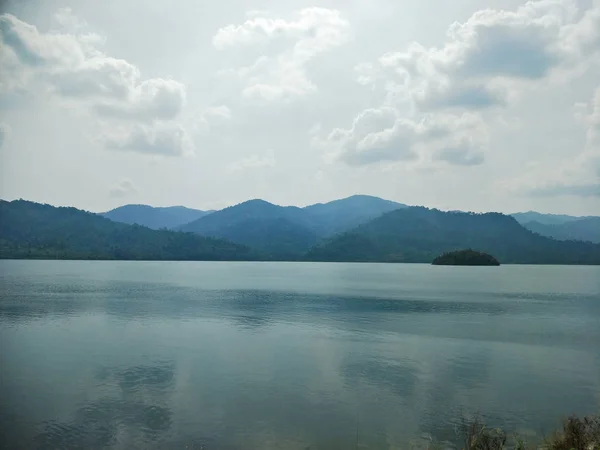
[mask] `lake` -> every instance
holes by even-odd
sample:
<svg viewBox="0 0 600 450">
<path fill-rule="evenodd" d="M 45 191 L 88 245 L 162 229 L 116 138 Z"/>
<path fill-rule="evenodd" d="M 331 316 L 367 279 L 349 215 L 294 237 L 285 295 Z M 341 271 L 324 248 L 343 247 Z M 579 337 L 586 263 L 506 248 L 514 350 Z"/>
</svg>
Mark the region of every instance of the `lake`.
<svg viewBox="0 0 600 450">
<path fill-rule="evenodd" d="M 323 449 L 383 449 L 419 447 L 431 439 L 453 443 L 461 421 L 479 414 L 488 423 L 537 437 L 554 428 L 564 415 L 600 412 L 600 267 L 544 266 L 458 267 L 400 264 L 30 261 L 0 261 L 0 448 Z"/>
</svg>

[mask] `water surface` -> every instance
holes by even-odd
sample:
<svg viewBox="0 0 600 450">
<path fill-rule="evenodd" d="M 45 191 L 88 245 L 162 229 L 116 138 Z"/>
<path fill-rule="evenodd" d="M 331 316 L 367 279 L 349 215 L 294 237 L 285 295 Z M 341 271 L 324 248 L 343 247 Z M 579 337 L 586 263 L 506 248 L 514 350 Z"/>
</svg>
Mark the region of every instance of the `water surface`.
<svg viewBox="0 0 600 450">
<path fill-rule="evenodd" d="M 565 414 L 600 412 L 600 268 L 565 266 L 454 267 L 393 264 L 0 261 L 0 448 L 115 448 L 294 449 L 403 448 L 418 446 L 429 437 L 456 443 L 455 429 L 461 418 L 479 414 L 491 423 L 530 435 L 550 430 Z"/>
</svg>

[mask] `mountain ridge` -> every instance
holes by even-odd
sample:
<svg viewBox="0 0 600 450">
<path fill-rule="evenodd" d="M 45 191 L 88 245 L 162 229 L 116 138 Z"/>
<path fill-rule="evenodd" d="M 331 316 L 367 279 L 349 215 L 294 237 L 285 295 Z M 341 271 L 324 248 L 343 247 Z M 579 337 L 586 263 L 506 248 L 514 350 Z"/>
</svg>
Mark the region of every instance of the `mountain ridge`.
<svg viewBox="0 0 600 450">
<path fill-rule="evenodd" d="M 533 221 L 522 224 L 526 228 L 539 234 L 561 240 L 576 240 L 587 241 L 595 243 L 600 243 L 600 217 L 589 216 L 563 223 L 547 224 Z"/>
<path fill-rule="evenodd" d="M 153 229 L 159 229 L 164 228 L 171 229 L 190 222 L 213 212 L 194 209 L 181 206 L 154 207 L 149 205 L 137 204 L 128 204 L 98 214 L 115 222 L 119 222 L 129 224 L 138 224 Z"/>
<path fill-rule="evenodd" d="M 282 207 L 257 198 L 207 215 L 193 222 L 203 225 L 198 236 L 186 231 L 187 225 L 181 226 L 183 231 L 152 230 L 146 227 L 115 222 L 100 215 L 66 207 L 56 207 L 20 200 L 0 203 L 0 257 L 63 257 L 87 259 L 130 259 L 223 260 L 296 260 L 408 262 L 429 262 L 441 253 L 462 248 L 470 248 L 496 255 L 504 263 L 598 264 L 600 258 L 598 254 L 599 244 L 569 240 L 561 241 L 543 236 L 536 230 L 530 230 L 513 216 L 500 213 L 478 213 L 448 212 L 422 207 L 413 207 L 368 196 L 355 196 L 325 204 L 310 205 L 303 208 L 292 206 Z M 584 230 L 597 231 L 598 217 L 588 217 L 552 227 L 589 224 Z M 355 220 L 361 220 L 360 225 L 352 226 Z"/>
<path fill-rule="evenodd" d="M 334 237 L 321 245 L 312 248 L 307 255 L 307 259 L 315 261 L 399 262 L 429 262 L 441 253 L 468 248 L 492 254 L 503 263 L 600 264 L 600 245 L 576 241 L 558 241 L 538 234 L 526 229 L 512 216 L 499 213 L 482 213 L 444 212 L 439 210 L 422 207 L 412 207 L 397 210 L 387 213 L 367 223 Z"/>
<path fill-rule="evenodd" d="M 222 238 L 267 252 L 277 258 L 300 257 L 321 239 L 357 225 L 390 210 L 404 205 L 375 197 L 365 196 L 354 196 L 327 203 L 311 205 L 302 208 L 294 206 L 279 206 L 261 199 L 253 199 L 220 210 L 177 228 L 181 231 L 191 232 L 206 236 Z"/>
<path fill-rule="evenodd" d="M 0 199 L 0 258 L 53 259 L 181 260 L 259 260 L 263 258 L 260 253 L 245 246 L 225 241 L 184 233 L 165 230 L 153 230 L 147 227 L 114 222 L 99 215 L 69 207 L 59 207 L 20 200 L 9 202 Z"/>
</svg>

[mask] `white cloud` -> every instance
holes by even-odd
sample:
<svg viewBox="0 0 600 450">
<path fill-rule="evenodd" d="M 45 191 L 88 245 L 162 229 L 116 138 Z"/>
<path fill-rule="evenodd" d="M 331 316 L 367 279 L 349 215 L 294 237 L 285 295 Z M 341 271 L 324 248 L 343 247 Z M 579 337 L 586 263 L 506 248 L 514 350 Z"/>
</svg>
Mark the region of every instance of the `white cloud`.
<svg viewBox="0 0 600 450">
<path fill-rule="evenodd" d="M 99 49 L 104 40 L 99 36 L 88 32 L 86 23 L 74 16 L 69 9 L 59 11 L 55 17 L 60 25 L 71 30 L 41 32 L 35 27 L 9 14 L 0 15 L 0 58 L 8 63 L 8 69 L 3 69 L 1 74 L 10 78 L 2 80 L 0 87 L 6 90 L 26 87 L 23 80 L 36 81 L 49 87 L 51 92 L 59 98 L 73 100 L 96 116 L 105 119 L 99 124 L 106 124 L 108 131 L 102 131 L 102 140 L 112 147 L 135 149 L 142 153 L 156 153 L 174 155 L 184 154 L 183 145 L 185 132 L 177 122 L 165 125 L 158 122 L 179 120 L 186 102 L 186 85 L 174 80 L 159 78 L 142 79 L 140 70 L 128 61 L 111 57 Z M 116 133 L 111 128 L 119 128 L 124 120 L 132 122 L 128 133 Z"/>
<path fill-rule="evenodd" d="M 82 30 L 88 29 L 88 23 L 84 20 L 73 13 L 72 9 L 67 7 L 68 8 L 60 8 L 53 14 L 53 18 L 58 25 L 63 29 L 68 30 L 75 32 Z"/>
<path fill-rule="evenodd" d="M 316 56 L 348 42 L 350 25 L 339 11 L 315 7 L 298 11 L 294 20 L 287 20 L 279 18 L 253 17 L 241 25 L 229 25 L 219 29 L 213 38 L 213 45 L 219 50 L 223 50 L 238 47 L 244 48 L 259 45 L 279 44 L 279 50 L 276 56 L 260 56 L 252 65 L 233 70 L 245 84 L 243 95 L 247 97 L 259 97 L 267 100 L 290 99 L 316 91 L 317 87 L 307 76 L 306 65 Z"/>
<path fill-rule="evenodd" d="M 422 120 L 416 121 L 409 118 L 402 118 L 394 108 L 383 107 L 379 109 L 368 109 L 358 115 L 349 129 L 335 128 L 325 139 L 315 138 L 315 144 L 325 149 L 333 159 L 340 160 L 348 164 L 357 166 L 388 161 L 413 161 L 418 159 L 431 162 L 436 160 L 458 165 L 479 165 L 484 161 L 483 151 L 486 145 L 487 134 L 485 126 L 477 116 L 468 114 L 458 115 L 444 115 L 440 114 L 423 116 Z"/>
<path fill-rule="evenodd" d="M 426 2 L 328 2 L 315 9 L 308 0 L 289 3 L 265 0 L 258 11 L 246 12 L 247 3 L 229 0 L 214 3 L 209 14 L 198 15 L 197 2 L 152 0 L 152 7 L 140 10 L 143 0 L 82 0 L 53 15 L 57 1 L 30 0 L 31 7 L 23 8 L 11 1 L 0 15 L 0 122 L 10 123 L 13 132 L 2 148 L 2 196 L 35 198 L 52 203 L 71 204 L 99 211 L 111 206 L 108 190 L 124 174 L 144 187 L 144 195 L 154 203 L 183 204 L 201 208 L 214 202 L 224 206 L 256 196 L 287 204 L 306 204 L 362 192 L 410 203 L 453 209 L 537 210 L 573 214 L 600 214 L 597 192 L 595 110 L 591 101 L 600 67 L 600 4 L 598 0 L 466 1 L 434 9 Z M 121 10 L 128 18 L 126 28 L 108 12 Z M 90 186 L 87 190 L 71 189 L 74 181 Z M 109 178 L 100 175 L 117 171 L 121 176 Z M 201 158 L 181 157 L 196 151 Z M 578 102 L 576 118 L 570 108 Z"/>
<path fill-rule="evenodd" d="M 266 155 L 252 155 L 233 162 L 229 167 L 229 172 L 236 172 L 243 171 L 251 169 L 270 168 L 275 167 L 275 160 L 273 154 Z"/>
<path fill-rule="evenodd" d="M 205 109 L 204 116 L 208 118 L 214 118 L 228 120 L 232 118 L 232 113 L 229 107 L 225 105 L 220 105 L 218 106 L 210 107 Z"/>
<path fill-rule="evenodd" d="M 103 41 L 99 36 L 82 32 L 76 34 L 56 31 L 44 33 L 39 31 L 36 27 L 26 23 L 9 14 L 3 14 L 0 18 L 0 46 L 4 52 L 14 55 L 23 66 L 23 71 L 30 70 L 37 74 L 41 80 L 47 82 L 57 95 L 93 101 L 92 106 L 101 114 L 144 119 L 171 119 L 179 116 L 185 101 L 185 86 L 180 82 L 158 78 L 142 80 L 140 71 L 136 66 L 124 60 L 111 57 L 102 52 L 98 46 Z M 76 20 L 68 10 L 63 10 L 59 16 L 62 22 L 72 22 Z M 82 27 L 84 22 L 80 22 L 77 27 Z"/>
<path fill-rule="evenodd" d="M 2 148 L 4 144 L 7 140 L 11 132 L 11 128 L 8 124 L 4 123 L 0 123 L 0 148 Z"/>
<path fill-rule="evenodd" d="M 482 164 L 484 161 L 484 154 L 481 149 L 479 144 L 472 139 L 467 137 L 460 139 L 456 145 L 441 147 L 434 155 L 434 159 L 438 160 L 445 161 L 451 164 L 469 166 Z"/>
<path fill-rule="evenodd" d="M 578 12 L 575 2 L 570 0 L 541 0 L 528 2 L 514 11 L 486 9 L 476 12 L 465 23 L 455 23 L 449 27 L 446 41 L 442 47 L 427 47 L 414 42 L 403 51 L 386 53 L 374 63 L 364 62 L 355 67 L 358 83 L 367 86 L 382 85 L 387 93 L 382 106 L 368 109 L 357 115 L 350 130 L 334 129 L 325 140 L 331 147 L 337 145 L 337 157 L 353 166 L 382 161 L 422 159 L 466 166 L 483 164 L 489 124 L 495 117 L 485 112 L 492 107 L 505 107 L 531 82 L 549 78 L 552 71 L 558 67 L 565 68 L 583 54 L 589 55 L 600 49 L 589 44 L 597 33 L 590 24 L 596 21 L 596 11 L 600 11 L 600 1 L 582 16 Z M 398 117 L 393 124 L 376 124 L 382 115 Z M 366 120 L 371 128 L 367 134 L 358 130 Z"/>
<path fill-rule="evenodd" d="M 506 186 L 511 187 L 513 191 L 520 193 L 524 192 L 530 195 L 540 197 L 567 196 L 590 197 L 600 197 L 600 86 L 595 92 L 591 102 L 587 107 L 590 113 L 583 117 L 583 122 L 586 127 L 586 141 L 585 148 L 573 158 L 565 161 L 561 164 L 549 167 L 539 163 L 532 165 L 526 173 L 517 179 L 504 182 Z M 577 105 L 577 116 L 583 105 Z"/>
<path fill-rule="evenodd" d="M 173 80 L 156 78 L 141 82 L 137 87 L 128 94 L 128 103 L 113 103 L 107 102 L 96 104 L 93 109 L 100 115 L 108 117 L 131 119 L 144 121 L 176 119 L 182 112 L 185 104 L 186 94 L 185 87 L 183 84 Z"/>
<path fill-rule="evenodd" d="M 147 154 L 165 156 L 185 156 L 193 153 L 193 145 L 185 129 L 179 125 L 161 125 L 150 127 L 143 125 L 135 125 L 131 126 L 123 126 L 107 131 L 99 137 L 100 143 L 105 147 L 112 150 L 131 151 Z"/>
<path fill-rule="evenodd" d="M 140 75 L 138 68 L 124 60 L 103 56 L 86 59 L 75 67 L 58 67 L 41 74 L 50 84 L 57 94 L 65 97 L 122 100 L 127 100 L 139 79 Z"/>
<path fill-rule="evenodd" d="M 575 0 L 541 0 L 528 2 L 515 11 L 485 9 L 475 13 L 464 23 L 455 23 L 449 27 L 446 41 L 442 47 L 427 47 L 415 42 L 403 51 L 386 53 L 375 62 L 357 64 L 358 83 L 369 85 L 384 82 L 391 88 L 400 85 L 409 92 L 414 102 L 423 110 L 446 108 L 482 109 L 497 105 L 505 105 L 513 90 L 522 88 L 522 84 L 548 77 L 557 67 L 567 71 L 581 58 L 600 51 L 600 2 L 595 2 L 593 7 L 585 12 L 580 20 Z"/>
<path fill-rule="evenodd" d="M 110 197 L 115 198 L 123 198 L 128 197 L 139 192 L 139 190 L 131 180 L 127 179 L 123 179 L 111 187 L 109 193 Z"/>
</svg>

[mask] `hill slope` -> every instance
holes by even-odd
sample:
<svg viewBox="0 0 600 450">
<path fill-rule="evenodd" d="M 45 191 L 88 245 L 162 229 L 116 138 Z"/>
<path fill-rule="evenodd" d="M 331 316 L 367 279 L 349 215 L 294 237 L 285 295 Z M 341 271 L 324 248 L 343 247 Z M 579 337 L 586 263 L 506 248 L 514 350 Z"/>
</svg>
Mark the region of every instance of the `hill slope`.
<svg viewBox="0 0 600 450">
<path fill-rule="evenodd" d="M 113 221 L 129 224 L 138 224 L 153 229 L 157 229 L 166 228 L 171 229 L 198 219 L 212 212 L 187 208 L 182 206 L 162 207 L 154 207 L 146 205 L 138 205 L 130 204 L 99 214 Z"/>
<path fill-rule="evenodd" d="M 147 260 L 252 260 L 259 259 L 257 252 L 243 246 L 229 242 L 189 234 L 163 230 L 154 230 L 144 227 L 113 222 L 101 216 L 72 208 L 61 208 L 20 200 L 9 202 L 0 200 L 0 258 L 51 258 L 74 259 L 124 259 Z"/>
<path fill-rule="evenodd" d="M 326 203 L 320 203 L 308 206 L 302 209 L 306 212 L 312 229 L 321 236 L 329 236 L 342 231 L 348 230 L 377 217 L 383 214 L 397 209 L 406 207 L 406 205 L 372 196 L 362 195 L 356 195 L 347 198 L 336 200 Z"/>
<path fill-rule="evenodd" d="M 263 200 L 251 200 L 213 213 L 178 228 L 183 231 L 193 232 L 202 235 L 223 238 L 265 251 L 277 258 L 295 258 L 302 255 L 324 237 L 332 235 L 337 232 L 347 230 L 389 211 L 406 206 L 401 204 L 370 196 L 355 196 L 323 204 L 317 204 L 301 208 L 290 206 L 285 207 L 272 204 Z"/>
<path fill-rule="evenodd" d="M 561 224 L 577 220 L 581 218 L 581 217 L 560 214 L 546 214 L 533 211 L 526 212 L 514 213 L 510 215 L 515 218 L 519 223 L 523 225 L 527 223 L 535 221 L 536 222 L 549 225 L 556 224 Z"/>
<path fill-rule="evenodd" d="M 587 241 L 596 243 L 600 243 L 600 217 L 586 217 L 563 223 L 555 224 L 545 224 L 535 221 L 524 223 L 523 226 L 530 230 L 545 236 L 561 240 L 576 240 Z"/>
<path fill-rule="evenodd" d="M 419 207 L 411 207 L 390 212 L 310 250 L 306 259 L 322 261 L 370 261 L 393 262 L 430 262 L 441 253 L 466 248 L 471 248 L 492 254 L 502 263 L 600 264 L 600 245 L 573 241 L 558 241 L 538 235 L 524 228 L 512 217 L 497 213 L 477 214 L 454 212 L 445 212 Z"/>
<path fill-rule="evenodd" d="M 191 232 L 201 235 L 227 239 L 237 243 L 246 245 L 267 252 L 274 258 L 295 258 L 303 254 L 318 241 L 319 237 L 307 225 L 307 219 L 302 209 L 295 207 L 284 207 L 272 204 L 262 200 L 252 200 L 218 211 L 178 228 L 182 231 Z"/>
</svg>

